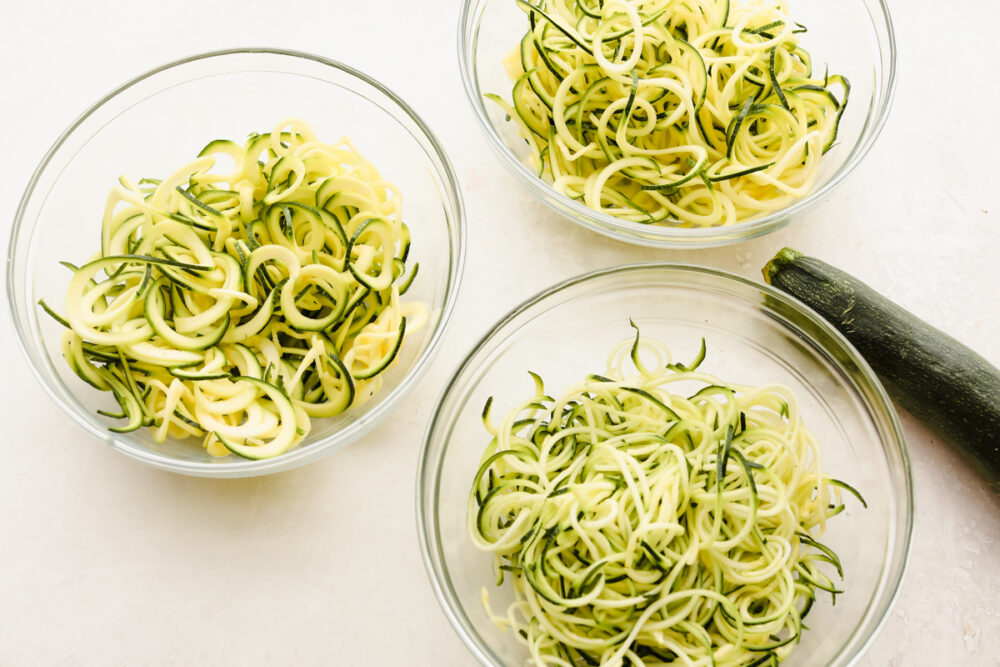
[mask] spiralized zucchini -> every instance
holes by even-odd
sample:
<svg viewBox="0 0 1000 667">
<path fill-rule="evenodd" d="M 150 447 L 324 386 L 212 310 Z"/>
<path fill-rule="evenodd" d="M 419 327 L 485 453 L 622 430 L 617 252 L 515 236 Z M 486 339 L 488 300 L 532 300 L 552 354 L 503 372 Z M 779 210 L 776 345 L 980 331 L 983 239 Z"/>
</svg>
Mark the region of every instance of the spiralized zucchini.
<svg viewBox="0 0 1000 667">
<path fill-rule="evenodd" d="M 330 417 L 370 399 L 381 388 L 382 373 L 393 361 L 407 332 L 421 326 L 427 315 L 424 305 L 400 301 L 417 272 L 417 265 L 404 277 L 411 236 L 401 216 L 401 194 L 345 139 L 333 146 L 319 141 L 306 122 L 288 119 L 267 134 L 254 134 L 241 146 L 229 140 L 213 141 L 193 160 L 162 180 L 144 179 L 137 184 L 123 176 L 107 197 L 99 253 L 74 272 L 67 291 L 65 319 L 42 302 L 42 306 L 67 327 L 62 343 L 64 357 L 83 380 L 116 396 L 122 411 L 105 415 L 129 420 L 110 431 L 121 432 L 152 426 L 155 439 L 198 437 L 213 456 L 233 453 L 250 458 L 274 457 L 300 442 L 309 433 L 311 417 Z"/>
<path fill-rule="evenodd" d="M 482 417 L 492 437 L 475 477 L 468 508 L 468 528 L 475 545 L 496 555 L 497 586 L 510 577 L 515 599 L 502 617 L 492 613 L 486 588 L 482 599 L 495 623 L 514 630 L 526 645 L 534 665 L 672 665 L 734 667 L 777 664 L 795 647 L 817 590 L 840 593 L 824 567 L 844 576 L 836 554 L 816 539 L 828 519 L 844 510 L 839 489 L 856 490 L 823 474 L 821 448 L 803 423 L 794 395 L 783 385 L 752 387 L 727 383 L 697 369 L 706 350 L 690 365 L 673 363 L 664 343 L 639 336 L 623 343 L 610 354 L 605 375 L 591 375 L 553 399 L 535 374 L 535 392 L 493 424 L 489 401 Z"/>
<path fill-rule="evenodd" d="M 539 4 L 516 0 L 528 15 L 529 29 L 504 63 L 513 82 L 512 105 L 492 94 L 486 96 L 504 108 L 529 144 L 531 163 L 556 191 L 595 210 L 632 222 L 687 227 L 713 227 L 748 221 L 784 207 L 811 191 L 822 155 L 833 145 L 851 87 L 843 75 L 813 75 L 811 57 L 798 43 L 797 35 L 806 29 L 792 21 L 779 0 L 673 0 L 538 0 Z M 832 91 L 835 85 L 843 91 L 839 99 Z"/>
</svg>

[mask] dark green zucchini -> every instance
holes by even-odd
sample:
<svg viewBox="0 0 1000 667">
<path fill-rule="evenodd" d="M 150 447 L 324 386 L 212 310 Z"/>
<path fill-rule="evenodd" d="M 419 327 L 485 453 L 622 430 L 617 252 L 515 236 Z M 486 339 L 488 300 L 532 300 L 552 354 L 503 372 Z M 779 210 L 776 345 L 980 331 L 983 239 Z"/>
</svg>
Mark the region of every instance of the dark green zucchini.
<svg viewBox="0 0 1000 667">
<path fill-rule="evenodd" d="M 994 492 L 1000 493 L 1000 371 L 984 358 L 950 336 L 921 320 L 850 275 L 819 260 L 785 247 L 763 269 L 764 278 L 770 284 L 798 298 L 835 326 L 857 349 L 878 375 L 891 397 L 951 445 L 982 475 Z"/>
</svg>

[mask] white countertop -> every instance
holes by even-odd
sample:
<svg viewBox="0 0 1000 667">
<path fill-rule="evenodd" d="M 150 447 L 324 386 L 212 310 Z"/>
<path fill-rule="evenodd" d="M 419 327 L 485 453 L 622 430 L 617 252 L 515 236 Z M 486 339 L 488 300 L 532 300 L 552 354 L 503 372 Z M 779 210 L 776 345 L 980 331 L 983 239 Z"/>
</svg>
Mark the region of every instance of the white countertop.
<svg viewBox="0 0 1000 667">
<path fill-rule="evenodd" d="M 385 83 L 415 107 L 443 142 L 461 180 L 468 214 L 468 259 L 463 286 L 441 353 L 395 417 L 359 442 L 307 467 L 265 478 L 238 480 L 193 479 L 158 471 L 112 451 L 79 428 L 47 398 L 20 356 L 9 321 L 0 326 L 4 373 L 0 394 L 5 432 L 0 480 L 0 664 L 216 664 L 471 665 L 475 663 L 445 619 L 427 581 L 417 542 L 414 506 L 415 466 L 427 420 L 448 373 L 490 323 L 541 287 L 594 268 L 653 259 L 704 263 L 754 278 L 774 251 L 789 244 L 847 270 L 1000 365 L 1000 191 L 995 154 L 1000 93 L 995 62 L 1000 4 L 987 0 L 954 0 L 944 12 L 893 0 L 900 64 L 897 93 L 888 124 L 867 159 L 830 199 L 788 229 L 740 245 L 704 251 L 670 252 L 626 246 L 578 228 L 531 198 L 488 151 L 459 82 L 455 43 L 458 2 L 236 2 L 2 2 L 0 12 L 0 234 L 6 243 L 17 202 L 43 152 L 75 117 L 106 91 L 149 68 L 189 54 L 228 47 L 266 45 L 314 52 L 352 64 Z M 917 513 L 909 569 L 892 613 L 859 666 L 1000 666 L 1000 502 L 958 458 L 908 415 L 902 415 L 913 463 Z M 492 278 L 501 267 L 514 275 L 530 266 L 531 275 L 499 287 Z"/>
</svg>

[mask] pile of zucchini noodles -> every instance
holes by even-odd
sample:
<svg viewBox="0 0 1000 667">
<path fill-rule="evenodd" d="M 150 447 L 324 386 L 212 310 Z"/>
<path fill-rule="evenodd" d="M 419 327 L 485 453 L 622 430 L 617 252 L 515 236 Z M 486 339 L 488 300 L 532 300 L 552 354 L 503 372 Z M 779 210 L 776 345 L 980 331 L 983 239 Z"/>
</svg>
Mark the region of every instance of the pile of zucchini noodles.
<svg viewBox="0 0 1000 667">
<path fill-rule="evenodd" d="M 65 326 L 62 353 L 78 376 L 98 389 L 113 392 L 121 409 L 104 415 L 128 420 L 111 430 L 117 433 L 152 426 L 155 439 L 198 437 L 212 455 L 236 454 L 255 459 L 275 456 L 300 442 L 310 430 L 310 418 L 332 416 L 369 399 L 381 387 L 381 374 L 393 361 L 407 331 L 421 326 L 427 315 L 424 305 L 399 301 L 416 275 L 417 265 L 405 274 L 410 235 L 400 213 L 401 195 L 345 138 L 336 146 L 320 142 L 306 122 L 287 119 L 266 134 L 254 134 L 241 146 L 229 140 L 212 141 L 196 158 L 162 180 L 144 179 L 137 184 L 123 176 L 110 192 L 104 213 L 100 253 L 72 271 L 64 319 L 44 302 L 40 305 Z"/>
<path fill-rule="evenodd" d="M 504 63 L 513 82 L 512 106 L 493 94 L 486 96 L 504 108 L 529 144 L 531 163 L 556 191 L 600 212 L 637 223 L 655 223 L 684 227 L 712 227 L 747 221 L 784 207 L 812 189 L 822 155 L 835 143 L 839 121 L 849 98 L 849 83 L 842 75 L 813 75 L 810 55 L 798 43 L 797 34 L 806 30 L 789 18 L 781 0 L 643 0 L 539 0 L 539 4 L 515 0 L 528 13 L 529 29 Z M 839 100 L 831 90 L 836 85 L 843 91 Z"/>
<path fill-rule="evenodd" d="M 493 615 L 485 587 L 482 599 L 494 623 L 514 629 L 528 648 L 534 665 L 681 665 L 746 667 L 779 663 L 796 645 L 817 590 L 840 593 L 824 566 L 844 576 L 836 554 L 816 539 L 826 520 L 844 510 L 839 489 L 858 495 L 852 487 L 823 475 L 821 449 L 803 423 L 791 390 L 779 385 L 754 387 L 729 384 L 697 369 L 706 349 L 689 365 L 672 363 L 668 348 L 660 341 L 638 336 L 634 340 L 621 343 L 610 355 L 605 375 L 591 375 L 556 397 L 548 396 L 537 374 L 534 394 L 493 424 L 489 400 L 482 417 L 492 437 L 474 481 L 468 508 L 469 531 L 476 546 L 496 554 L 497 584 L 511 577 L 515 598 L 504 617 Z"/>
</svg>

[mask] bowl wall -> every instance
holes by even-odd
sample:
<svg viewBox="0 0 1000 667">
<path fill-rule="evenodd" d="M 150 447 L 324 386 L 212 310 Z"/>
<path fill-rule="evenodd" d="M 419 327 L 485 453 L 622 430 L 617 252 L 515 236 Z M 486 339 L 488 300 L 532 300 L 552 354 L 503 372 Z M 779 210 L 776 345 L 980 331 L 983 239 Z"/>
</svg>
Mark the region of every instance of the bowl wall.
<svg viewBox="0 0 1000 667">
<path fill-rule="evenodd" d="M 607 354 L 621 340 L 631 338 L 630 317 L 645 335 L 666 341 L 679 362 L 695 357 L 704 336 L 709 354 L 700 369 L 732 382 L 749 384 L 784 383 L 797 395 L 805 423 L 822 445 L 825 472 L 855 485 L 868 500 L 869 510 L 848 499 L 848 511 L 830 521 L 823 540 L 837 552 L 844 564 L 846 592 L 833 607 L 824 593 L 807 620 L 810 630 L 785 664 L 795 667 L 847 665 L 860 653 L 885 615 L 901 578 L 909 541 L 912 509 L 908 459 L 897 419 L 882 388 L 859 356 L 834 330 L 793 301 L 766 287 L 714 270 L 672 265 L 640 265 L 594 273 L 554 288 L 514 312 L 485 337 L 454 374 L 430 426 L 418 476 L 418 512 L 426 562 L 439 599 L 453 625 L 483 665 L 522 665 L 526 651 L 511 636 L 493 626 L 481 605 L 481 589 L 488 589 L 494 610 L 501 613 L 512 598 L 510 588 L 496 588 L 491 567 L 493 556 L 475 548 L 467 533 L 466 510 L 472 480 L 489 439 L 480 420 L 486 398 L 494 395 L 493 414 L 498 417 L 533 391 L 529 370 L 541 375 L 550 394 L 592 372 L 602 372 Z"/>
</svg>

